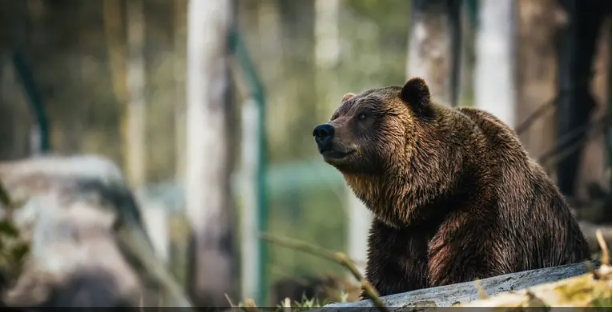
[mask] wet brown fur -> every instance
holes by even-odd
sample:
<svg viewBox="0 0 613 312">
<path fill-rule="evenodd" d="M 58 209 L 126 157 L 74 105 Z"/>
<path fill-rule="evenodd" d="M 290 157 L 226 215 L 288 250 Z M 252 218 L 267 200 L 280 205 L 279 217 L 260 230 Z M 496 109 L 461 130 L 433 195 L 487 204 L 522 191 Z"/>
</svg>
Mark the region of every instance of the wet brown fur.
<svg viewBox="0 0 613 312">
<path fill-rule="evenodd" d="M 323 158 L 341 171 L 350 187 L 375 215 L 368 242 L 367 278 L 383 296 L 423 288 L 470 281 L 508 273 L 578 262 L 589 258 L 587 244 L 562 195 L 540 166 L 529 158 L 513 130 L 489 113 L 471 108 L 454 109 L 431 102 L 429 90 L 424 80 L 414 78 L 401 87 L 389 87 L 367 91 L 357 95 L 347 94 L 329 122 L 335 129 L 333 149 L 344 152 L 356 151 L 342 159 Z"/>
</svg>

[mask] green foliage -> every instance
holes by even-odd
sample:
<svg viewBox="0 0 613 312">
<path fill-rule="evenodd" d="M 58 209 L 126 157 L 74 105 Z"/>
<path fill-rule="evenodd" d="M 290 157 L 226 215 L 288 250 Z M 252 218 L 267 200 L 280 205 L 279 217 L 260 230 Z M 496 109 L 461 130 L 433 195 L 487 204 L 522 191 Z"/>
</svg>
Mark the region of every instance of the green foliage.
<svg viewBox="0 0 613 312">
<path fill-rule="evenodd" d="M 30 249 L 29 244 L 20 238 L 20 232 L 10 220 L 5 219 L 0 221 L 0 271 L 6 274 L 7 273 L 14 274 L 20 270 L 27 255 Z"/>
<path fill-rule="evenodd" d="M 612 306 L 612 301 L 611 297 L 607 297 L 609 298 L 594 298 L 594 300 L 592 300 L 592 306 L 595 307 L 606 307 L 611 308 Z"/>
<path fill-rule="evenodd" d="M 5 218 L 0 221 L 0 275 L 5 278 L 9 275 L 14 276 L 19 272 L 30 249 L 30 244 L 21 238 L 19 229 L 15 225 L 6 215 L 10 215 L 10 211 L 15 208 L 17 204 L 11 201 L 11 198 L 0 182 L 0 207 L 2 207 L 5 212 Z"/>
<path fill-rule="evenodd" d="M 319 300 L 313 298 L 309 299 L 305 296 L 303 294 L 302 300 L 300 301 L 294 301 L 292 307 L 297 308 L 298 311 L 302 311 L 311 309 L 319 307 L 322 307 L 323 305 L 319 303 Z M 278 306 L 282 308 L 282 305 Z"/>
<path fill-rule="evenodd" d="M 7 193 L 7 192 L 2 185 L 1 183 L 0 186 L 0 204 L 2 204 L 4 206 L 9 206 L 10 204 L 10 199 Z"/>
</svg>

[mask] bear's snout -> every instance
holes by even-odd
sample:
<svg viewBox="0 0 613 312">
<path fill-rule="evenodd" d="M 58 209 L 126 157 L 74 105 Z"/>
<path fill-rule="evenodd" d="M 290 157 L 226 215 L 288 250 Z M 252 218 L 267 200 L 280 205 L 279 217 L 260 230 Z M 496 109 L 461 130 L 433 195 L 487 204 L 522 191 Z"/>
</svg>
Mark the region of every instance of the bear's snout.
<svg viewBox="0 0 613 312">
<path fill-rule="evenodd" d="M 329 124 L 324 124 L 316 126 L 313 132 L 313 136 L 321 153 L 326 150 L 330 150 L 332 146 L 332 139 L 334 135 L 335 131 L 334 127 Z"/>
</svg>

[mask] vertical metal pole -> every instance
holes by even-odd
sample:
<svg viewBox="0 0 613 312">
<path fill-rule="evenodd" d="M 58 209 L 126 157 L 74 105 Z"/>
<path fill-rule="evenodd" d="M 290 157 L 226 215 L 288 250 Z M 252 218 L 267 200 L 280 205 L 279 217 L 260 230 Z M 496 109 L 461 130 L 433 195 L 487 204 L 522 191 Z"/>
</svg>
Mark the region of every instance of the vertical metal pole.
<svg viewBox="0 0 613 312">
<path fill-rule="evenodd" d="M 19 51 L 15 51 L 12 55 L 12 60 L 20 81 L 23 86 L 29 102 L 34 112 L 38 124 L 38 128 L 40 135 L 40 152 L 45 153 L 50 150 L 50 139 L 48 119 L 43 99 L 35 84 L 31 68 Z"/>
<path fill-rule="evenodd" d="M 267 171 L 267 141 L 265 123 L 265 104 L 263 94 L 258 97 L 259 106 L 258 104 L 258 134 L 259 138 L 258 141 L 259 145 L 257 178 L 258 198 L 258 222 L 259 232 L 267 232 L 269 228 L 268 215 L 269 217 L 268 204 L 268 187 L 266 175 Z M 263 306 L 267 305 L 269 294 L 269 249 L 267 243 L 260 243 L 259 262 L 259 274 L 261 274 L 259 289 L 258 303 Z"/>
<path fill-rule="evenodd" d="M 250 240 L 252 245 L 246 250 L 257 250 L 257 255 L 247 254 L 243 254 L 243 262 L 246 259 L 255 259 L 256 264 L 253 265 L 255 277 L 243 277 L 243 282 L 249 283 L 243 286 L 243 290 L 253 295 L 254 300 L 258 306 L 266 306 L 268 301 L 269 285 L 269 251 L 268 244 L 262 242 L 257 235 L 258 233 L 267 232 L 269 227 L 268 218 L 268 211 L 269 207 L 268 200 L 267 161 L 267 144 L 265 115 L 266 109 L 264 90 L 263 86 L 256 72 L 255 68 L 241 39 L 240 34 L 235 27 L 231 34 L 233 51 L 244 73 L 251 90 L 253 98 L 257 105 L 256 132 L 255 139 L 257 143 L 257 152 L 255 176 L 256 212 L 255 226 L 251 225 L 247 228 L 256 228 L 257 232 L 252 234 L 256 237 L 243 237 Z M 250 285 L 258 285 L 254 290 L 247 290 Z M 249 272 L 242 272 L 242 274 L 249 274 Z M 244 263 L 242 268 L 246 268 Z"/>
</svg>

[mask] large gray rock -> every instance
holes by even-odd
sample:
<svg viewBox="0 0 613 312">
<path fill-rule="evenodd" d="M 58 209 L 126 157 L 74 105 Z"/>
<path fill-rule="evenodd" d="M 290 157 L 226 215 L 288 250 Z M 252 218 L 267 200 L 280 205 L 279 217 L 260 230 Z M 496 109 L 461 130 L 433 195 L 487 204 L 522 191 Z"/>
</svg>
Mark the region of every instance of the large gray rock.
<svg viewBox="0 0 613 312">
<path fill-rule="evenodd" d="M 159 260 L 155 257 L 150 240 L 145 233 L 139 210 L 119 168 L 109 160 L 96 156 L 79 156 L 71 157 L 45 156 L 17 161 L 0 163 L 0 182 L 6 190 L 11 200 L 18 207 L 2 207 L 3 218 L 10 218 L 30 246 L 24 265 L 17 276 L 8 277 L 9 283 L 2 299 L 3 303 L 10 306 L 46 307 L 51 306 L 107 307 L 128 306 L 190 306 L 190 302 Z"/>
</svg>

